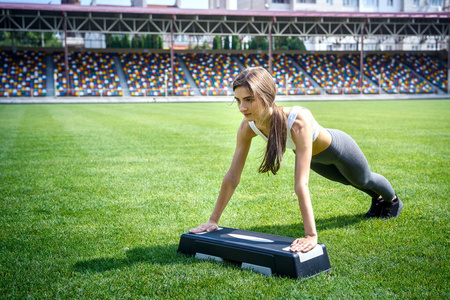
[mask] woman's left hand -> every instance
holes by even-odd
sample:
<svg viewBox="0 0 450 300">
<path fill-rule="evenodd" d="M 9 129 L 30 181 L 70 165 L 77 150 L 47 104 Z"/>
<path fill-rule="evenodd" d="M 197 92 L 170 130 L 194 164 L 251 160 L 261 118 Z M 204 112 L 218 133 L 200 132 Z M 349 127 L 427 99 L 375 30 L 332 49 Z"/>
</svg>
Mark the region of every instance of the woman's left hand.
<svg viewBox="0 0 450 300">
<path fill-rule="evenodd" d="M 317 244 L 317 235 L 306 235 L 305 238 L 299 238 L 297 239 L 291 244 L 290 249 L 291 252 L 307 252 L 313 249 Z"/>
</svg>

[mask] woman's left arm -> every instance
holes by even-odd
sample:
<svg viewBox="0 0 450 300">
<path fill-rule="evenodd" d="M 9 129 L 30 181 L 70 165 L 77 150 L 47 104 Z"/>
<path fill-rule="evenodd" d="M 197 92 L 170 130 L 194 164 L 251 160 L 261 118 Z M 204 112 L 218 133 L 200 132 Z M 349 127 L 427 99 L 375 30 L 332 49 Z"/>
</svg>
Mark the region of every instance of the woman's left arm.
<svg viewBox="0 0 450 300">
<path fill-rule="evenodd" d="M 317 233 L 315 225 L 315 221 L 308 187 L 310 168 L 312 153 L 312 123 L 309 110 L 304 109 L 299 113 L 292 127 L 291 134 L 296 147 L 295 172 L 295 192 L 298 198 L 300 209 L 302 215 L 305 232 L 305 238 L 301 238 L 297 239 L 291 244 L 291 252 L 306 252 L 313 249 L 317 244 Z"/>
</svg>

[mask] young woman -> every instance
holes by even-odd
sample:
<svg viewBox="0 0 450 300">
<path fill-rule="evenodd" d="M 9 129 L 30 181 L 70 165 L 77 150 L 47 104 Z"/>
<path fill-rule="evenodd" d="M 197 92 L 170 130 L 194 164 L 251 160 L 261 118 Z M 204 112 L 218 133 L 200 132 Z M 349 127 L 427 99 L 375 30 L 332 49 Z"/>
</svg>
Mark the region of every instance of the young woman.
<svg viewBox="0 0 450 300">
<path fill-rule="evenodd" d="M 191 233 L 209 232 L 218 229 L 218 223 L 221 215 L 239 183 L 241 175 L 250 147 L 252 139 L 258 135 L 267 141 L 267 148 L 262 162 L 259 169 L 261 173 L 271 172 L 275 175 L 280 167 L 285 148 L 293 149 L 295 153 L 295 192 L 297 196 L 303 220 L 306 237 L 297 239 L 291 245 L 291 252 L 307 252 L 315 247 L 318 239 L 308 185 L 310 168 L 319 174 L 331 180 L 340 182 L 346 185 L 351 185 L 372 197 L 372 204 L 365 217 L 397 218 L 404 204 L 396 195 L 391 185 L 386 178 L 378 174 L 371 172 L 366 158 L 354 140 L 344 132 L 332 129 L 325 129 L 318 124 L 309 110 L 301 107 L 296 106 L 289 108 L 275 105 L 276 87 L 274 79 L 265 69 L 258 67 L 245 69 L 233 82 L 233 89 L 240 112 L 245 116 L 238 130 L 236 148 L 230 168 L 224 177 L 217 201 L 209 221 L 189 231 Z"/>
</svg>

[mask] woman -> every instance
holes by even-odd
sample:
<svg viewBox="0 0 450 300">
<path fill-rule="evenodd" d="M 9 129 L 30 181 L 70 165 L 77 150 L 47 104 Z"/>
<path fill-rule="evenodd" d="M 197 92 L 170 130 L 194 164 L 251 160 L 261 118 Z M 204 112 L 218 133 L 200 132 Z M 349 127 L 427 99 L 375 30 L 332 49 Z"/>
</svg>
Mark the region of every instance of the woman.
<svg viewBox="0 0 450 300">
<path fill-rule="evenodd" d="M 224 177 L 217 201 L 209 221 L 189 231 L 191 233 L 209 232 L 218 229 L 218 223 L 222 213 L 239 183 L 241 174 L 250 148 L 252 138 L 258 135 L 267 140 L 267 148 L 259 169 L 260 173 L 272 172 L 274 175 L 279 170 L 286 147 L 295 150 L 295 192 L 297 196 L 304 224 L 305 237 L 297 239 L 291 245 L 291 252 L 306 252 L 314 248 L 317 244 L 317 234 L 308 185 L 310 168 L 319 174 L 331 180 L 340 182 L 346 185 L 351 185 L 365 192 L 372 197 L 372 204 L 365 216 L 383 218 L 398 217 L 403 205 L 402 201 L 397 197 L 390 183 L 381 175 L 371 172 L 366 158 L 354 140 L 342 131 L 330 129 L 325 129 L 318 124 L 309 110 L 298 106 L 290 108 L 275 105 L 276 87 L 274 79 L 265 69 L 258 67 L 245 69 L 233 83 L 233 89 L 240 112 L 244 115 L 237 134 L 237 141 L 235 153 L 229 170 Z"/>
</svg>

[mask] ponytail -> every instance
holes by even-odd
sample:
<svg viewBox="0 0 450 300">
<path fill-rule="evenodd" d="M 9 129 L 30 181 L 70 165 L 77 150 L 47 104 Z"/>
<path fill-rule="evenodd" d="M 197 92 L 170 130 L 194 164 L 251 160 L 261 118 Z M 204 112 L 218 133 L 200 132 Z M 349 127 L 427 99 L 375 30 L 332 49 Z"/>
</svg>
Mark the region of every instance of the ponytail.
<svg viewBox="0 0 450 300">
<path fill-rule="evenodd" d="M 263 160 L 259 168 L 259 173 L 265 173 L 270 171 L 275 175 L 281 166 L 282 157 L 284 153 L 286 148 L 287 132 L 287 122 L 286 117 L 281 108 L 273 103 L 273 112 L 271 120 L 270 132 L 269 133 L 266 151 L 264 155 Z"/>
</svg>

